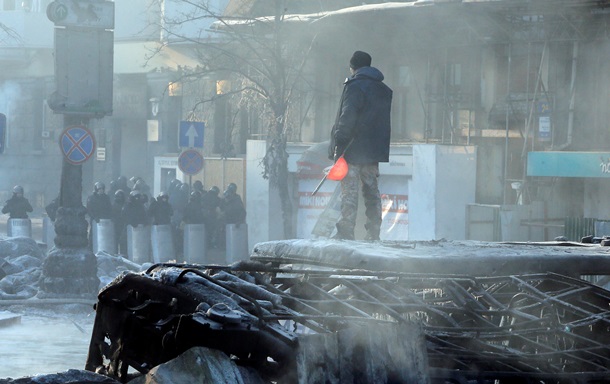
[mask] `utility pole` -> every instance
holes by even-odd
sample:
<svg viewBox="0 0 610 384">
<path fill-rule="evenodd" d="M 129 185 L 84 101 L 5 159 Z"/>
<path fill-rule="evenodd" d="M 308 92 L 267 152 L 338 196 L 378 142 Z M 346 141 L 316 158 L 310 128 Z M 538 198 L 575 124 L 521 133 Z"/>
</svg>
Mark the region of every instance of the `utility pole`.
<svg viewBox="0 0 610 384">
<path fill-rule="evenodd" d="M 48 104 L 55 113 L 63 115 L 64 130 L 60 137 L 59 148 L 63 154 L 60 190 L 60 206 L 56 214 L 54 247 L 49 250 L 43 266 L 39 297 L 67 296 L 88 297 L 97 294 L 99 287 L 96 256 L 89 246 L 86 210 L 82 202 L 82 164 L 90 159 L 95 149 L 95 139 L 88 127 L 91 119 L 111 115 L 112 107 L 114 2 L 103 0 L 55 0 L 47 6 L 47 16 L 55 25 L 54 33 L 55 75 L 56 91 L 49 97 Z"/>
</svg>

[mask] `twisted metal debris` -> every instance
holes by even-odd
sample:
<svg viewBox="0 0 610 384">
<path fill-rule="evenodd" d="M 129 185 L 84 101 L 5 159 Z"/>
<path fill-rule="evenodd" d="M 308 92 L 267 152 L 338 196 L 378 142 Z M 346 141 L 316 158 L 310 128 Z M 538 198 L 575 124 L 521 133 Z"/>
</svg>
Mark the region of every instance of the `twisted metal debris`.
<svg viewBox="0 0 610 384">
<path fill-rule="evenodd" d="M 295 357 L 300 335 L 304 333 L 333 333 L 354 324 L 374 325 L 420 319 L 425 333 L 431 380 L 436 383 L 536 382 L 541 383 L 598 383 L 610 378 L 610 292 L 585 281 L 554 274 L 537 274 L 482 278 L 353 270 L 337 270 L 280 268 L 249 262 L 228 267 L 160 264 L 141 274 L 126 273 L 101 291 L 96 308 L 96 317 L 86 369 L 104 372 L 125 382 L 129 379 L 128 368 L 132 367 L 143 373 L 197 345 L 221 350 L 235 357 L 238 364 L 254 367 L 268 380 L 288 383 L 296 377 Z"/>
</svg>

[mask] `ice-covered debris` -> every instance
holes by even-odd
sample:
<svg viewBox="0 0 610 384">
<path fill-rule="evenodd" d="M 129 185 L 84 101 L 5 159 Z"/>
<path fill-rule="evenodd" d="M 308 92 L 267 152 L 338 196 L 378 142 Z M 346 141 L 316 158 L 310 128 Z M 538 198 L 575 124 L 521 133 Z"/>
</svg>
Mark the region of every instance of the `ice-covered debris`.
<svg viewBox="0 0 610 384">
<path fill-rule="evenodd" d="M 269 301 L 275 305 L 281 305 L 282 301 L 281 297 L 255 284 L 253 284 L 225 271 L 221 271 L 213 276 L 214 278 L 222 282 L 227 286 L 238 290 L 257 300 Z"/>
<path fill-rule="evenodd" d="M 29 255 L 41 259 L 45 257 L 44 253 L 38 245 L 34 239 L 23 237 L 15 237 L 13 238 L 0 239 L 0 258 L 15 257 L 25 255 Z"/>
<path fill-rule="evenodd" d="M 31 269 L 24 270 L 18 273 L 7 275 L 0 280 L 0 300 L 20 300 L 32 298 L 37 294 L 38 290 L 37 286 L 41 273 L 40 268 L 29 268 Z"/>
<path fill-rule="evenodd" d="M 27 254 L 7 257 L 0 261 L 0 300 L 21 300 L 30 298 L 36 295 L 38 291 L 38 282 L 41 272 L 42 259 Z M 16 239 L 22 238 L 12 238 L 11 240 Z"/>
<path fill-rule="evenodd" d="M 116 256 L 103 252 L 99 252 L 96 254 L 97 260 L 98 276 L 100 280 L 100 288 L 101 288 L 107 285 L 123 272 L 128 271 L 137 272 L 142 270 L 142 266 L 127 259 L 121 256 Z"/>
<path fill-rule="evenodd" d="M 119 384 L 119 382 L 111 378 L 91 372 L 82 370 L 71 369 L 60 373 L 40 375 L 15 379 L 0 379 L 0 384 Z"/>
<path fill-rule="evenodd" d="M 235 364 L 228 355 L 221 351 L 202 347 L 194 347 L 176 358 L 165 363 L 157 366 L 151 370 L 145 375 L 129 381 L 130 384 L 172 384 L 195 383 L 236 384 L 241 384 L 245 383 L 254 384 L 262 384 L 266 383 L 255 370 L 242 367 Z"/>
<path fill-rule="evenodd" d="M 0 268 L 5 275 L 15 274 L 23 271 L 27 269 L 35 268 L 39 268 L 42 264 L 42 260 L 38 258 L 28 255 L 21 255 L 23 256 L 11 257 L 7 257 L 4 262 L 0 262 Z"/>
</svg>

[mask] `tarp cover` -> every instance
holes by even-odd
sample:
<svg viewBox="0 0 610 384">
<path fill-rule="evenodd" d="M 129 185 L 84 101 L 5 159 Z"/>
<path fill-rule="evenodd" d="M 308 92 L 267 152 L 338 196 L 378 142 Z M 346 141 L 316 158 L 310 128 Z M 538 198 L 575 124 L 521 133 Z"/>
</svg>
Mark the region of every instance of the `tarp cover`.
<svg viewBox="0 0 610 384">
<path fill-rule="evenodd" d="M 278 261 L 282 264 L 299 263 L 342 268 L 414 273 L 455 274 L 473 276 L 500 276 L 514 274 L 554 272 L 570 276 L 585 275 L 610 275 L 610 248 L 594 244 L 590 245 L 568 242 L 504 243 L 469 241 L 374 242 L 326 240 L 295 239 L 289 240 L 264 242 L 255 245 L 251 259 L 259 261 Z"/>
</svg>

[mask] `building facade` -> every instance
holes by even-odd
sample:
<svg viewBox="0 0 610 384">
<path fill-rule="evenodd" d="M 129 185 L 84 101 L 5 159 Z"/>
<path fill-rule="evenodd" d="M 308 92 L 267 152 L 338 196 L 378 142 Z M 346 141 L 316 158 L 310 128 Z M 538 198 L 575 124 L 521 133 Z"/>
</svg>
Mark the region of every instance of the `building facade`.
<svg viewBox="0 0 610 384">
<path fill-rule="evenodd" d="M 606 146 L 609 140 L 607 99 L 610 86 L 607 56 L 610 47 L 607 26 L 610 15 L 607 1 L 534 1 L 517 5 L 510 1 L 464 1 L 370 2 L 367 6 L 355 1 L 312 2 L 284 1 L 283 18 L 288 43 L 304 48 L 302 72 L 287 117 L 290 141 L 307 144 L 326 141 L 335 116 L 344 78 L 348 75 L 348 60 L 354 50 L 365 50 L 373 55 L 373 65 L 381 69 L 394 92 L 392 142 L 397 145 L 425 144 L 477 146 L 476 204 L 498 206 L 544 204 L 542 225 L 557 226 L 564 217 L 610 218 L 610 205 L 605 198 L 609 190 Z M 279 2 L 235 1 L 203 2 L 224 18 L 183 24 L 179 20 L 192 13 L 179 1 L 154 2 L 139 0 L 115 3 L 113 115 L 89 121 L 96 136 L 98 151 L 83 167 L 83 190 L 87 193 L 96 180 L 107 181 L 120 175 L 145 177 L 152 184 L 155 156 L 176 157 L 179 153 L 178 123 L 187 119 L 206 123 L 204 156 L 245 157 L 247 140 L 268 138 L 268 120 L 263 107 L 252 98 L 236 97 L 239 82 L 222 71 L 202 67 L 201 48 L 215 41 L 210 29 L 214 23 L 256 18 L 269 25 Z M 8 122 L 5 151 L 0 157 L 3 179 L 0 191 L 6 198 L 14 184 L 22 184 L 39 209 L 59 191 L 61 155 L 57 149 L 57 139 L 63 130 L 62 119 L 48 108 L 46 101 L 54 89 L 53 25 L 45 15 L 47 0 L 20 3 L 4 1 L 0 21 L 16 33 L 4 33 L 0 57 L 0 112 L 6 114 Z M 530 153 L 589 153 L 599 160 L 597 175 L 572 172 L 569 176 L 527 167 Z M 299 203 L 295 180 L 290 185 L 295 204 Z"/>
</svg>

